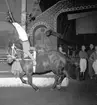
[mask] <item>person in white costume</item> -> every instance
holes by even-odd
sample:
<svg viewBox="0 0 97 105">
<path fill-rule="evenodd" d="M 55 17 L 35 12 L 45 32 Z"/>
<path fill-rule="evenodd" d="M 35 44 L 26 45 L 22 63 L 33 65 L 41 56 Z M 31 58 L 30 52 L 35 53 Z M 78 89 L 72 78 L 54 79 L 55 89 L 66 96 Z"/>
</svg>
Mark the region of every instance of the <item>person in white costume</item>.
<svg viewBox="0 0 97 105">
<path fill-rule="evenodd" d="M 33 47 L 30 48 L 30 44 L 28 38 L 28 36 L 26 32 L 20 24 L 14 21 L 15 20 L 10 17 L 9 18 L 9 21 L 15 28 L 19 36 L 19 38 L 22 42 L 23 49 L 24 53 L 24 58 L 28 57 L 29 56 L 33 62 L 33 65 L 37 65 L 36 64 L 35 56 L 34 58 L 30 52 L 30 49 L 34 51 L 35 51 L 35 48 Z"/>
<path fill-rule="evenodd" d="M 90 58 L 89 58 L 92 63 L 92 66 L 94 70 L 95 75 L 97 75 L 97 46 L 95 46 L 95 51 L 91 54 Z"/>
<path fill-rule="evenodd" d="M 30 45 L 27 34 L 23 28 L 16 22 L 11 23 L 13 24 L 13 25 L 16 29 L 18 33 L 19 37 L 19 39 L 21 39 L 24 53 L 24 58 L 28 56 L 32 59 L 34 65 L 36 65 L 36 62 L 34 58 L 30 52 Z M 35 50 L 34 47 L 33 50 Z"/>
<path fill-rule="evenodd" d="M 80 63 L 80 72 L 83 76 L 84 78 L 84 74 L 87 68 L 87 62 L 88 56 L 85 50 L 85 46 L 84 45 L 81 47 L 81 51 L 79 53 L 80 61 L 79 65 Z"/>
</svg>

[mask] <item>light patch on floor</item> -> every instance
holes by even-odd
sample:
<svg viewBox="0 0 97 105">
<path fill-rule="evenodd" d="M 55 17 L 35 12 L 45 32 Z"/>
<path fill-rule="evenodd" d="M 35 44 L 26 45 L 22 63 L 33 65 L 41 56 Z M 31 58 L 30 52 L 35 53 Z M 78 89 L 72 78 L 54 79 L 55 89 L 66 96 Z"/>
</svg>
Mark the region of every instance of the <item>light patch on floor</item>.
<svg viewBox="0 0 97 105">
<path fill-rule="evenodd" d="M 13 77 L 9 78 L 0 78 L 0 87 L 32 87 L 27 84 L 23 84 L 19 78 L 16 78 Z M 37 77 L 39 78 L 33 77 L 32 81 L 33 79 L 33 84 L 35 84 L 37 86 L 42 87 L 46 87 L 52 85 L 54 82 L 54 78 L 41 78 Z M 62 83 L 63 84 L 61 85 L 66 87 L 67 83 L 66 85 L 66 80 L 64 79 Z M 25 80 L 28 78 L 24 78 Z"/>
<path fill-rule="evenodd" d="M 0 78 L 0 87 L 28 87 L 28 85 L 22 84 L 19 78 Z"/>
<path fill-rule="evenodd" d="M 0 87 L 31 87 L 27 84 L 23 84 L 19 78 L 0 78 Z M 33 78 L 32 81 L 33 79 L 33 84 L 37 85 L 35 86 L 45 87 L 53 84 L 54 83 L 54 79 L 52 78 Z M 25 80 L 27 79 L 25 78 L 24 78 Z"/>
</svg>

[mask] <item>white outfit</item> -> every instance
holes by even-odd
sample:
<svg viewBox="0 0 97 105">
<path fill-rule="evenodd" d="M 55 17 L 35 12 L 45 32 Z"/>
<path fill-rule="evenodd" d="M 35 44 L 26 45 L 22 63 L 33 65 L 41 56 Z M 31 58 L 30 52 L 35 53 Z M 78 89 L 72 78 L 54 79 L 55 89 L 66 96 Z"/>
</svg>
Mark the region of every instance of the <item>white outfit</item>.
<svg viewBox="0 0 97 105">
<path fill-rule="evenodd" d="M 11 24 L 13 24 L 17 31 L 19 36 L 20 37 L 18 38 L 22 40 L 23 51 L 26 52 L 24 54 L 24 58 L 28 57 L 28 55 L 31 55 L 27 52 L 30 50 L 30 45 L 28 39 L 27 33 L 26 32 L 18 23 L 14 22 Z"/>
<path fill-rule="evenodd" d="M 24 58 L 28 57 L 28 56 L 32 59 L 33 63 L 34 67 L 36 64 L 36 62 L 35 58 L 37 57 L 33 57 L 31 53 L 30 52 L 30 45 L 26 31 L 22 28 L 23 27 L 16 22 L 11 23 L 13 24 L 17 31 L 20 39 L 22 40 L 22 44 L 24 53 Z M 33 66 L 34 72 L 35 70 L 35 66 L 34 68 Z M 34 49 L 34 51 L 35 51 L 35 50 Z M 35 55 L 34 54 L 34 56 L 35 56 Z"/>
<path fill-rule="evenodd" d="M 97 61 L 96 59 L 93 63 L 92 67 L 93 67 L 95 74 L 97 74 Z"/>
<path fill-rule="evenodd" d="M 66 53 L 62 51 L 62 47 L 59 47 L 59 51 L 63 54 L 67 54 Z"/>
<path fill-rule="evenodd" d="M 26 32 L 18 23 L 14 22 L 11 24 L 13 24 L 17 31 L 20 39 L 23 41 L 27 41 L 28 39 L 27 33 Z"/>
<path fill-rule="evenodd" d="M 87 60 L 82 58 L 80 60 L 80 72 L 85 72 L 87 67 Z"/>
</svg>

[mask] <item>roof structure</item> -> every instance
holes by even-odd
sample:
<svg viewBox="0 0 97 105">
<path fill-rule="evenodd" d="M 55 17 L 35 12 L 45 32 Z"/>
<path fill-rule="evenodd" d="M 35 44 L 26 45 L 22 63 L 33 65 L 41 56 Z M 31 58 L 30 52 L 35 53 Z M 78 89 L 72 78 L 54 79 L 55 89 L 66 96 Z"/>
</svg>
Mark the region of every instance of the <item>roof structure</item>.
<svg viewBox="0 0 97 105">
<path fill-rule="evenodd" d="M 87 11 L 91 10 L 95 10 L 96 9 L 97 11 L 97 0 L 62 0 L 58 2 L 46 10 L 38 16 L 36 17 L 38 17 L 44 14 L 49 11 L 51 11 L 51 13 L 55 13 L 56 14 L 59 10 L 64 9 L 65 9 L 65 12 L 78 12 L 83 11 L 87 10 L 85 11 L 89 10 Z"/>
<path fill-rule="evenodd" d="M 30 28 L 28 28 L 30 35 L 34 35 L 34 33 L 33 33 L 36 28 L 42 24 L 46 26 L 47 26 L 51 27 L 49 28 L 55 31 L 57 31 L 57 19 L 60 14 L 64 12 L 64 13 L 69 14 L 76 13 L 85 12 L 96 11 L 97 9 L 97 0 L 61 0 L 55 4 L 51 7 L 40 14 L 40 15 L 36 17 L 35 21 L 33 21 L 28 27 Z M 72 43 L 74 42 L 76 41 L 72 41 Z"/>
</svg>

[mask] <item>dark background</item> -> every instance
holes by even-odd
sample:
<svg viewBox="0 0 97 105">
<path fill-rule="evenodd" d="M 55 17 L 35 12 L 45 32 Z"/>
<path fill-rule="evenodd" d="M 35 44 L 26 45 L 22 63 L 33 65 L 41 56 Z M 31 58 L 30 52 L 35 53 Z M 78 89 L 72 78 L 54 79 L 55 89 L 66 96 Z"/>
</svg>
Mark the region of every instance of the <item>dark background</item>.
<svg viewBox="0 0 97 105">
<path fill-rule="evenodd" d="M 50 7 L 52 6 L 59 1 L 62 1 L 60 0 L 40 0 L 40 6 L 42 10 L 43 11 L 44 11 Z M 92 3 L 97 1 L 97 0 L 65 0 L 67 1 L 71 1 L 75 3 L 84 3 L 82 2 L 87 3 Z"/>
</svg>

